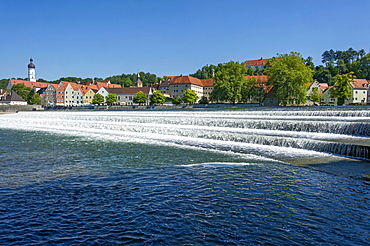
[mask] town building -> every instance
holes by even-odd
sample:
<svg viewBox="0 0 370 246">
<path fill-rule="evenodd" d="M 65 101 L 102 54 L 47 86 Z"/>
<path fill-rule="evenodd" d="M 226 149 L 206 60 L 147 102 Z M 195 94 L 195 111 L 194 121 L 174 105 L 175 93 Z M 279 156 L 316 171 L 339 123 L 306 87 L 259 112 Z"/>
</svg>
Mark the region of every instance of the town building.
<svg viewBox="0 0 370 246">
<path fill-rule="evenodd" d="M 365 79 L 353 79 L 350 83 L 352 91 L 352 96 L 348 101 L 349 104 L 365 104 L 369 102 L 368 100 L 368 96 L 369 82 Z"/>
<path fill-rule="evenodd" d="M 261 58 L 260 59 L 254 60 L 248 60 L 246 61 L 244 66 L 248 68 L 253 68 L 255 70 L 257 69 L 262 70 L 272 58 L 265 59 Z"/>
<path fill-rule="evenodd" d="M 5 96 L 1 98 L 0 99 L 0 104 L 13 105 L 27 105 L 27 102 L 21 97 L 16 93 L 13 91 L 12 91 Z"/>
<path fill-rule="evenodd" d="M 28 65 L 28 81 L 35 82 L 36 82 L 36 78 L 35 65 L 33 64 L 33 60 L 31 57 L 30 62 Z"/>
</svg>

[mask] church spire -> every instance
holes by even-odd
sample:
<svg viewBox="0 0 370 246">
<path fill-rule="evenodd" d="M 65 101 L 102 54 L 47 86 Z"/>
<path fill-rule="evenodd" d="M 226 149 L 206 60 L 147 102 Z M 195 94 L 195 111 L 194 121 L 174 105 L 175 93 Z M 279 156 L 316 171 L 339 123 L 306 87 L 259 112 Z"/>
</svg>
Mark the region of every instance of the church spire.
<svg viewBox="0 0 370 246">
<path fill-rule="evenodd" d="M 28 65 L 28 81 L 35 82 L 36 82 L 35 67 L 34 63 L 33 65 L 33 60 L 31 56 L 30 61 L 30 63 Z"/>
<path fill-rule="evenodd" d="M 143 84 L 140 78 L 140 73 L 138 72 L 137 76 L 137 80 L 135 84 L 136 87 L 143 87 Z"/>
</svg>

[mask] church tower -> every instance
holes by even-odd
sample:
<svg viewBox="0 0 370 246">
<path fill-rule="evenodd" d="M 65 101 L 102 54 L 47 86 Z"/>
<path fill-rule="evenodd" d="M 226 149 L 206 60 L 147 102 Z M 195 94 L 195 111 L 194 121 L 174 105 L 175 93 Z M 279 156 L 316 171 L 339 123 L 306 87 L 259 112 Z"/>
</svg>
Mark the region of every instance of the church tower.
<svg viewBox="0 0 370 246">
<path fill-rule="evenodd" d="M 31 57 L 30 62 L 28 65 L 28 81 L 35 82 L 36 82 L 35 67 L 34 63 L 33 65 L 33 60 Z"/>
<path fill-rule="evenodd" d="M 140 78 L 140 74 L 138 72 L 137 76 L 137 80 L 135 84 L 136 87 L 143 87 L 143 84 Z"/>
</svg>

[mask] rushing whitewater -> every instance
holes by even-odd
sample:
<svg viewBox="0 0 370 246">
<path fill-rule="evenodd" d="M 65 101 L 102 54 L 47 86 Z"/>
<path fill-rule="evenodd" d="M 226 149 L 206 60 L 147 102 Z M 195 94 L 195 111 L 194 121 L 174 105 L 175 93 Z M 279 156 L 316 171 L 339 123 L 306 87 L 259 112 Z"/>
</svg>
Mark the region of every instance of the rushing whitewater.
<svg viewBox="0 0 370 246">
<path fill-rule="evenodd" d="M 150 142 L 154 144 L 172 144 L 184 146 L 200 147 L 206 149 L 224 150 L 280 160 L 296 159 L 311 157 L 323 157 L 331 155 L 337 155 L 369 160 L 370 132 L 370 115 L 369 110 L 295 110 L 267 110 L 183 111 L 117 111 L 63 112 L 23 112 L 16 114 L 3 115 L 0 119 L 0 127 L 5 128 L 39 131 L 43 131 L 119 141 Z"/>
</svg>

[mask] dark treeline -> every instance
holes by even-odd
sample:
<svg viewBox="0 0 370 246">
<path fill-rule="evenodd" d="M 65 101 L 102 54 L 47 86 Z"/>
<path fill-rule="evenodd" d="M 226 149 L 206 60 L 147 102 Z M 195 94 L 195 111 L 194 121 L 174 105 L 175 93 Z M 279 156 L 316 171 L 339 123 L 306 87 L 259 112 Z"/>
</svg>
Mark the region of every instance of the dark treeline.
<svg viewBox="0 0 370 246">
<path fill-rule="evenodd" d="M 104 78 L 105 79 L 99 77 L 91 78 L 69 77 L 62 77 L 56 80 L 49 81 L 41 78 L 37 79 L 38 82 L 42 82 L 58 84 L 60 81 L 75 82 L 75 83 L 80 82 L 84 82 L 104 80 L 109 80 L 114 84 L 119 84 L 124 87 L 126 87 L 133 86 L 135 82 L 136 82 L 138 78 L 138 74 L 120 74 L 122 75 L 117 75 L 111 76 Z M 164 78 L 158 77 L 154 74 L 142 72 L 139 72 L 140 79 L 143 83 L 143 86 L 149 86 L 150 84 L 154 84 L 158 82 Z M 0 88 L 4 89 L 7 87 L 9 79 L 1 79 L 0 82 Z M 23 80 L 27 80 L 27 78 L 11 78 L 14 79 Z"/>
</svg>

